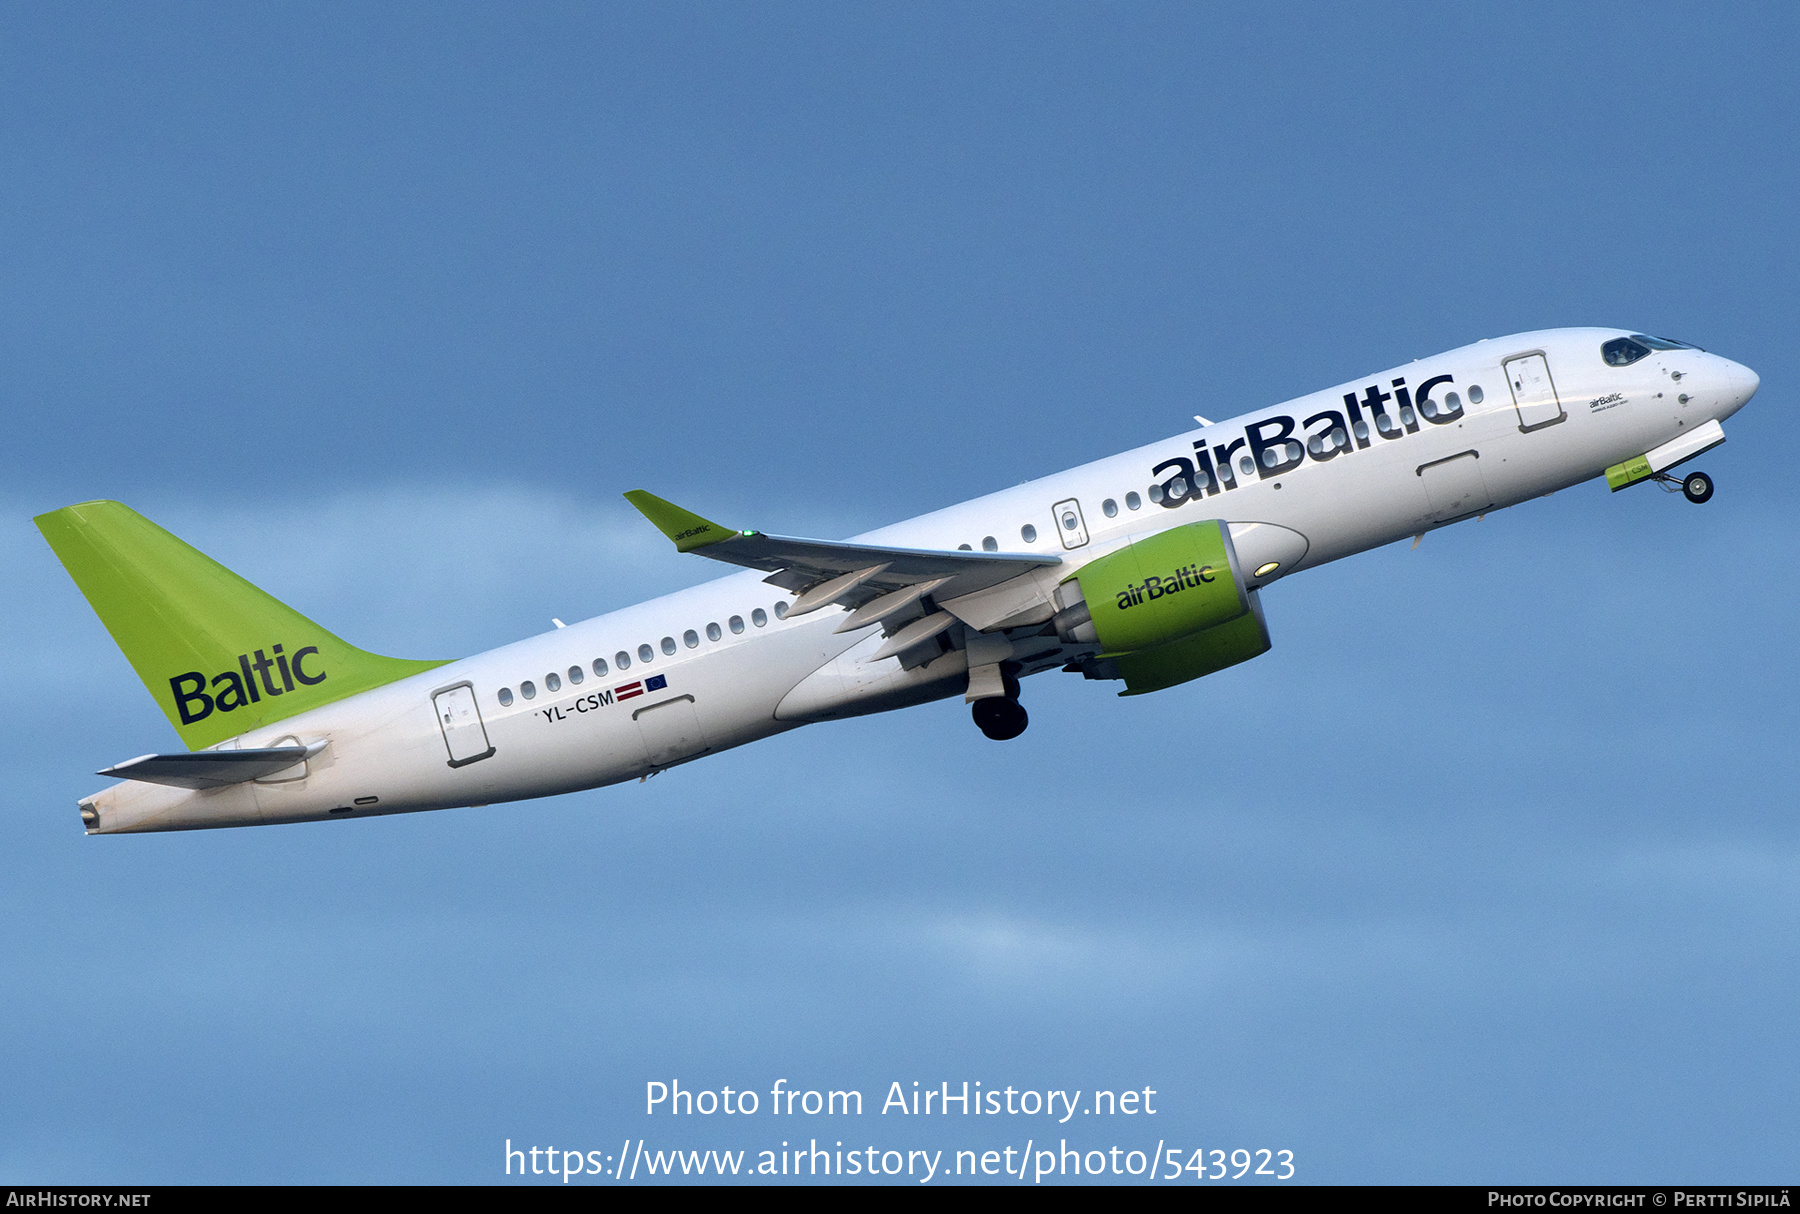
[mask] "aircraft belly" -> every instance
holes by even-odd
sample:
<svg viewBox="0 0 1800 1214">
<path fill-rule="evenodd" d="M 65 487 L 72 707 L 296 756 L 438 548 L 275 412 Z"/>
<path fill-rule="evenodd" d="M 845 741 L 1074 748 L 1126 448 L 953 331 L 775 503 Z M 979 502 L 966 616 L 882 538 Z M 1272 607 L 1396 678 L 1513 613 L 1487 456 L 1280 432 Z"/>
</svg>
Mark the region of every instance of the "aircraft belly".
<svg viewBox="0 0 1800 1214">
<path fill-rule="evenodd" d="M 963 693 L 966 682 L 967 654 L 958 648 L 923 666 L 902 671 L 897 657 L 875 662 L 865 660 L 875 652 L 883 638 L 877 633 L 800 680 L 780 700 L 774 715 L 781 721 L 797 724 L 871 714 L 914 705 Z"/>
</svg>

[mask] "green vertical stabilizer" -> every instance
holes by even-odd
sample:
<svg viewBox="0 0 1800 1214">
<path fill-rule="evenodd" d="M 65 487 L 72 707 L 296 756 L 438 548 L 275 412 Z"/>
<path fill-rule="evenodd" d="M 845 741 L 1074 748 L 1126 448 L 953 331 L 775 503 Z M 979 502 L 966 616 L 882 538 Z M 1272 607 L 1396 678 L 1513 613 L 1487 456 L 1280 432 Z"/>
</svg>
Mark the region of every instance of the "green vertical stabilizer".
<svg viewBox="0 0 1800 1214">
<path fill-rule="evenodd" d="M 35 523 L 190 750 L 197 750 L 262 726 L 444 664 L 385 657 L 357 649 L 120 503 L 95 500 L 37 516 Z"/>
</svg>

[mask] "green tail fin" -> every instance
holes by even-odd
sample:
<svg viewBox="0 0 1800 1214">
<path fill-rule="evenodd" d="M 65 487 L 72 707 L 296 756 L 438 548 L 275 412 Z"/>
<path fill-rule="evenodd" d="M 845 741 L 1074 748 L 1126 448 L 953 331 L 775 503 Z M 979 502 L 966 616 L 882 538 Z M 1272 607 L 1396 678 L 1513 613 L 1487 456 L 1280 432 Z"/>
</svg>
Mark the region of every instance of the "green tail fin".
<svg viewBox="0 0 1800 1214">
<path fill-rule="evenodd" d="M 388 658 L 355 648 L 120 503 L 95 500 L 37 516 L 36 525 L 191 751 L 256 728 L 445 663 Z"/>
</svg>

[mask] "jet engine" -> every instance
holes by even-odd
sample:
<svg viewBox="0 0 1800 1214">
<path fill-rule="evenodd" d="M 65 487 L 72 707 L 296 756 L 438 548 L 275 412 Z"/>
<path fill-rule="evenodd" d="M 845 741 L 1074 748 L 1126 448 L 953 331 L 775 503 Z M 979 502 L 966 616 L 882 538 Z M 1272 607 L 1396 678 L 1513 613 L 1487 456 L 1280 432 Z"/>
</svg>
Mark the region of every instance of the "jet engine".
<svg viewBox="0 0 1800 1214">
<path fill-rule="evenodd" d="M 1089 563 L 1059 587 L 1054 625 L 1065 644 L 1099 644 L 1101 652 L 1080 665 L 1087 678 L 1125 680 L 1125 695 L 1144 694 L 1198 678 L 1267 652 L 1270 643 L 1257 591 L 1248 587 L 1228 528 L 1218 520 L 1204 520 L 1169 529 Z"/>
</svg>

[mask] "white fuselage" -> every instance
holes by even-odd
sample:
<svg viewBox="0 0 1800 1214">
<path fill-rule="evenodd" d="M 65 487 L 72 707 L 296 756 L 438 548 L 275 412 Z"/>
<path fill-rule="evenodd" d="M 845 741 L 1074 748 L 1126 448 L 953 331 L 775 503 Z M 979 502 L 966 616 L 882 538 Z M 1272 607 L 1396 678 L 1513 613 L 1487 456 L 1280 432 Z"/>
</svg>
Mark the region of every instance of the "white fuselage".
<svg viewBox="0 0 1800 1214">
<path fill-rule="evenodd" d="M 1599 348 L 1621 330 L 1562 329 L 1488 340 L 1250 413 L 871 532 L 857 542 L 928 549 L 985 548 L 1060 556 L 1057 579 L 1139 537 L 1198 519 L 1267 524 L 1238 542 L 1246 575 L 1269 558 L 1280 566 L 1266 581 L 1579 483 L 1742 407 L 1758 384 L 1746 367 L 1696 349 L 1659 350 L 1626 368 L 1606 365 Z M 895 658 L 866 662 L 883 638 L 875 627 L 838 635 L 839 608 L 779 619 L 794 596 L 746 571 L 458 661 L 245 734 L 224 748 L 324 742 L 322 751 L 283 778 L 200 792 L 126 780 L 88 798 L 93 834 L 287 822 L 488 804 L 618 783 L 813 721 L 880 711 L 961 693 L 967 680 L 963 649 L 906 672 Z M 460 684 L 470 687 L 491 754 L 457 765 L 433 697 Z M 1033 627 L 1006 638 L 1025 675 L 1062 666 L 1087 653 Z M 1554 405 L 1518 407 L 1509 360 L 1539 352 L 1554 382 Z M 1432 389 L 1434 404 L 1456 391 L 1461 414 L 1426 418 L 1410 399 L 1417 388 L 1443 376 Z M 1347 449 L 1318 443 L 1295 464 L 1291 456 L 1314 435 L 1331 431 L 1333 412 L 1342 420 Z M 1276 438 L 1263 463 L 1243 467 L 1253 442 L 1281 435 L 1283 417 L 1293 422 L 1292 440 Z M 1193 490 L 1192 472 L 1210 465 L 1208 492 Z M 1229 412 L 1232 402 L 1204 401 L 1203 412 Z M 656 675 L 666 686 L 629 694 Z M 1183 476 L 1181 496 L 1160 489 Z M 1074 502 L 1077 526 L 1063 525 Z"/>
</svg>

